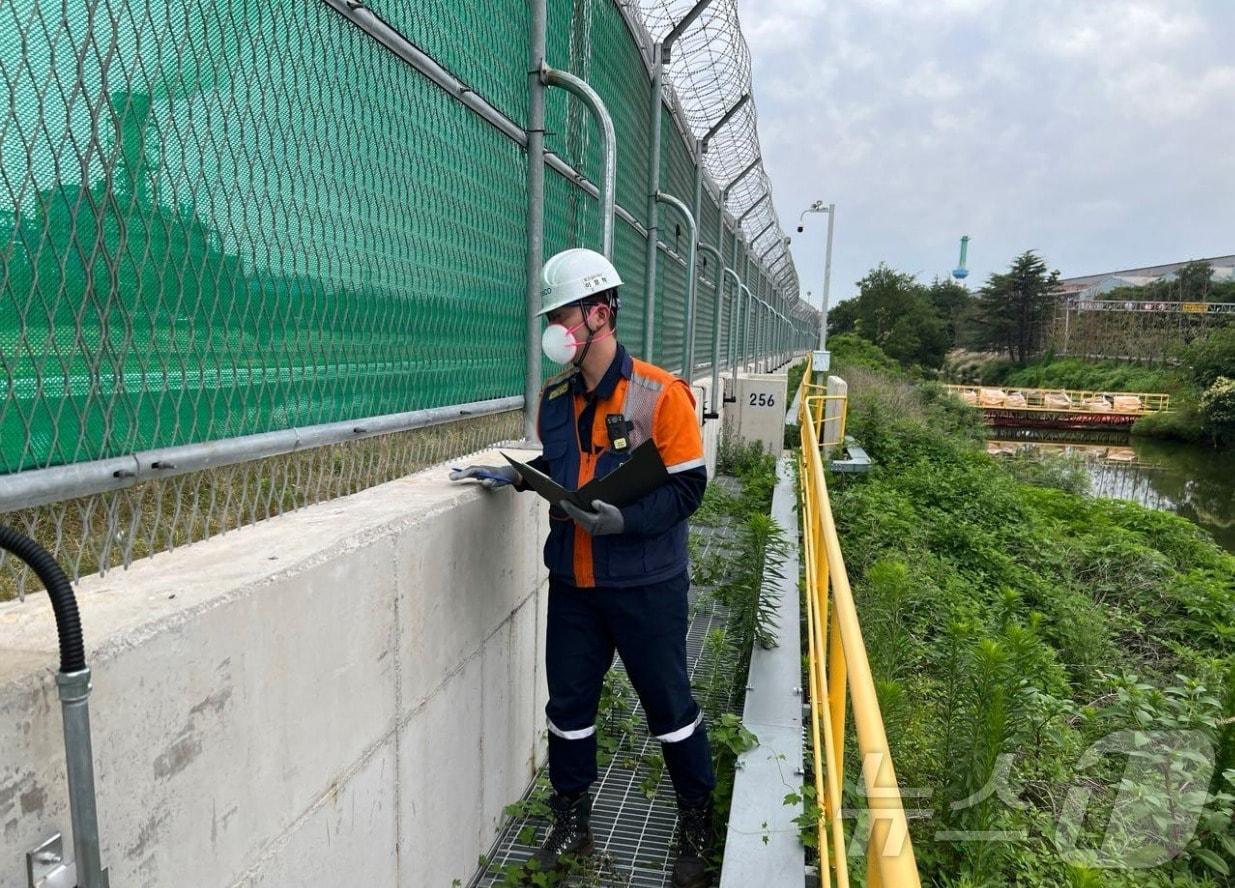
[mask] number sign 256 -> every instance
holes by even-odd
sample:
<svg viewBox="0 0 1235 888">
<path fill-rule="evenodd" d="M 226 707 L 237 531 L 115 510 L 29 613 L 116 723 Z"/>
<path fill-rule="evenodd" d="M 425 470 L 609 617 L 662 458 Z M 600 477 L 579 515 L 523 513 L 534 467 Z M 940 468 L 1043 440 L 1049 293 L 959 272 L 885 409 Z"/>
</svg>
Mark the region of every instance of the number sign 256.
<svg viewBox="0 0 1235 888">
<path fill-rule="evenodd" d="M 775 393 L 749 393 L 749 406 L 775 407 Z"/>
</svg>

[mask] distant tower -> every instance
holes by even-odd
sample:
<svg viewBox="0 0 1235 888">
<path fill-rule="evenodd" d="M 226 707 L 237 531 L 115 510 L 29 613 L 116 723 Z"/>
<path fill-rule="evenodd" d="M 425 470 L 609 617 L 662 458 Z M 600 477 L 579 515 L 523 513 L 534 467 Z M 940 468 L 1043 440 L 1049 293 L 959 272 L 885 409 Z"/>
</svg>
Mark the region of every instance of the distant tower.
<svg viewBox="0 0 1235 888">
<path fill-rule="evenodd" d="M 966 266 L 969 235 L 961 236 L 960 245 L 959 265 L 952 271 L 952 275 L 958 282 L 963 280 L 968 276 L 969 272 Z"/>
</svg>

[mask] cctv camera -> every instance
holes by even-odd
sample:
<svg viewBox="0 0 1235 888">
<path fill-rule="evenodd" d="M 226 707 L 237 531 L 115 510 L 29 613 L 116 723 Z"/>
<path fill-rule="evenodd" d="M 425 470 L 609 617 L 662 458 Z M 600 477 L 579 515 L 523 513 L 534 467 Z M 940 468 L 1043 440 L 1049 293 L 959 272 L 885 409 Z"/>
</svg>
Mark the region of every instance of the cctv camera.
<svg viewBox="0 0 1235 888">
<path fill-rule="evenodd" d="M 801 224 L 797 228 L 798 233 L 800 233 L 804 232 L 804 228 Z"/>
</svg>

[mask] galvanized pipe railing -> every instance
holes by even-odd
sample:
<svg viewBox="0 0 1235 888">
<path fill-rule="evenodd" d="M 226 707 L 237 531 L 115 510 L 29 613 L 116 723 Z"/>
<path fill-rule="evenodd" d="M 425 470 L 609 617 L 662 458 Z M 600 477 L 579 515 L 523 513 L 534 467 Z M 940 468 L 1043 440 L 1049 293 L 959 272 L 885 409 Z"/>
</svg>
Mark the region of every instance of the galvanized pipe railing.
<svg viewBox="0 0 1235 888">
<path fill-rule="evenodd" d="M 723 281 L 726 273 L 737 275 L 730 269 L 721 265 L 721 253 L 719 249 L 700 241 L 698 247 L 713 256 L 717 264 L 717 268 L 714 274 L 715 280 L 715 288 L 712 357 L 711 363 L 712 375 L 710 409 L 704 413 L 704 420 L 719 418 L 720 392 L 720 352 L 721 324 L 723 313 Z"/>
<path fill-rule="evenodd" d="M 318 447 L 442 424 L 458 420 L 512 411 L 525 406 L 523 395 L 290 429 L 135 453 L 121 457 L 0 475 L 0 511 L 14 510 L 131 487 L 143 481 L 169 478 L 189 472 L 236 464 Z"/>
<path fill-rule="evenodd" d="M 693 347 L 689 334 L 692 314 L 694 309 L 698 236 L 698 230 L 696 221 L 688 206 L 680 199 L 667 193 L 658 191 L 655 196 L 656 201 L 674 207 L 686 222 L 689 235 L 686 274 L 686 313 L 683 332 L 683 351 L 681 368 L 684 374 L 688 373 L 691 362 L 690 357 Z"/>
<path fill-rule="evenodd" d="M 645 257 L 645 279 L 643 357 L 647 362 L 654 362 L 656 285 L 659 231 L 659 216 L 657 198 L 659 190 L 661 154 L 661 123 L 663 103 L 663 44 L 657 41 L 651 48 L 652 62 L 650 99 L 651 103 L 648 166 L 647 233 Z"/>
<path fill-rule="evenodd" d="M 732 377 L 736 381 L 738 364 L 742 364 L 745 368 L 745 360 L 750 350 L 750 324 L 754 297 L 750 288 L 744 283 L 740 283 L 740 294 L 745 296 L 745 305 L 739 297 L 738 314 L 740 318 L 739 342 L 738 354 L 732 369 Z"/>
<path fill-rule="evenodd" d="M 541 76 L 546 85 L 564 88 L 582 100 L 589 109 L 602 130 L 603 169 L 599 187 L 600 195 L 602 242 L 602 254 L 612 260 L 613 250 L 615 207 L 616 157 L 616 136 L 612 118 L 599 94 L 584 80 L 570 73 L 542 65 Z"/>
<path fill-rule="evenodd" d="M 737 327 L 740 307 L 741 293 L 743 286 L 741 279 L 735 269 L 726 266 L 724 272 L 732 278 L 734 286 L 734 297 L 730 313 L 729 338 L 727 353 L 727 360 L 730 366 L 730 375 L 734 390 L 736 393 L 737 363 Z"/>
<path fill-rule="evenodd" d="M 674 43 L 710 4 L 711 0 L 699 0 L 680 18 L 669 33 L 651 46 L 650 134 L 648 161 L 647 204 L 647 218 L 648 233 L 645 256 L 645 314 L 643 358 L 654 363 L 655 312 L 659 231 L 657 205 L 660 193 L 661 127 L 663 108 L 663 85 L 664 67 L 669 61 Z M 698 236 L 692 234 L 692 245 Z"/>
</svg>

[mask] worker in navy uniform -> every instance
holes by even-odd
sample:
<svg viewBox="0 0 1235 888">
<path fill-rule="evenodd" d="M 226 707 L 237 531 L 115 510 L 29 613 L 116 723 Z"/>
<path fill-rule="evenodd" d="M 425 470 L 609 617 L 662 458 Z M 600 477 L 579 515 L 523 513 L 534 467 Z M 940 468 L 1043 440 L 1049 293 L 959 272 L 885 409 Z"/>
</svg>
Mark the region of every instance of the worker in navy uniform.
<svg viewBox="0 0 1235 888">
<path fill-rule="evenodd" d="M 568 368 L 547 382 L 540 395 L 537 428 L 544 452 L 530 463 L 570 491 L 621 466 L 642 442 L 653 441 L 668 472 L 665 484 L 622 508 L 596 499 L 584 510 L 566 502 L 553 508 L 543 556 L 550 575 L 546 651 L 552 825 L 531 866 L 543 870 L 560 870 L 566 857 L 592 851 L 589 786 L 597 779 L 596 719 L 603 680 L 617 652 L 641 701 L 650 731 L 660 742 L 679 808 L 677 855 L 672 883 L 679 888 L 701 888 L 709 884 L 706 859 L 712 844 L 713 765 L 702 713 L 691 693 L 685 646 L 688 618 L 687 518 L 699 507 L 708 479 L 693 394 L 685 380 L 630 355 L 616 338 L 620 277 L 606 257 L 588 249 L 567 249 L 544 264 L 541 313 L 549 321 L 541 341 L 545 355 Z M 484 486 L 525 488 L 517 471 L 509 466 L 472 466 L 452 473 L 452 479 L 477 478 Z"/>
</svg>

